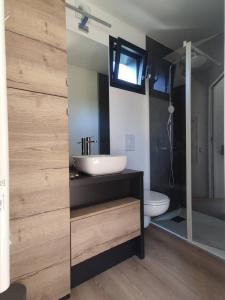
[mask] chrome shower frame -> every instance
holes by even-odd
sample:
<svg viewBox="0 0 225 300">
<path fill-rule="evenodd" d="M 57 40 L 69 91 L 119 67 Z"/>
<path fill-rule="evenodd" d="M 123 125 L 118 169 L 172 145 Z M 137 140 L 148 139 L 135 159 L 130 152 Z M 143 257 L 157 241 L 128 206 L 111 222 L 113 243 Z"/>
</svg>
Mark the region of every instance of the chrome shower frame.
<svg viewBox="0 0 225 300">
<path fill-rule="evenodd" d="M 186 103 L 186 196 L 187 218 L 187 237 L 190 242 L 192 242 L 193 238 L 192 219 L 192 166 L 191 161 L 192 163 L 191 146 L 191 78 L 192 48 L 192 42 L 187 42 L 185 41 L 183 45 L 186 49 L 186 70 L 185 83 L 186 89 L 185 93 Z"/>
</svg>

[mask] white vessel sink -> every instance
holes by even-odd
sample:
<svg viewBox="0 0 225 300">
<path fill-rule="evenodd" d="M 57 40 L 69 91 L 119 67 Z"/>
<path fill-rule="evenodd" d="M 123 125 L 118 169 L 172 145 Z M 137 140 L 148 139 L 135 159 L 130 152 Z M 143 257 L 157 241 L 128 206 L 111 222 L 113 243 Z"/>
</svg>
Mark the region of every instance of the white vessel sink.
<svg viewBox="0 0 225 300">
<path fill-rule="evenodd" d="M 85 173 L 91 175 L 102 175 L 116 173 L 122 172 L 126 167 L 127 163 L 127 157 L 125 156 L 103 155 L 92 155 L 88 156 L 73 156 L 74 165 L 77 170 Z"/>
</svg>

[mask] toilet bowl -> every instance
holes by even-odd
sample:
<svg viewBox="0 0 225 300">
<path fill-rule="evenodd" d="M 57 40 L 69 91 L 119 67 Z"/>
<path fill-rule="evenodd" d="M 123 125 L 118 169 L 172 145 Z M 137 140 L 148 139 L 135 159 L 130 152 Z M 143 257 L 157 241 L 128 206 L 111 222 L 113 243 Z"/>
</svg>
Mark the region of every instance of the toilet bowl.
<svg viewBox="0 0 225 300">
<path fill-rule="evenodd" d="M 163 214 L 168 210 L 170 202 L 170 199 L 165 195 L 157 192 L 146 190 L 144 192 L 144 227 L 146 228 L 148 227 L 150 223 L 151 217 L 155 217 Z"/>
</svg>

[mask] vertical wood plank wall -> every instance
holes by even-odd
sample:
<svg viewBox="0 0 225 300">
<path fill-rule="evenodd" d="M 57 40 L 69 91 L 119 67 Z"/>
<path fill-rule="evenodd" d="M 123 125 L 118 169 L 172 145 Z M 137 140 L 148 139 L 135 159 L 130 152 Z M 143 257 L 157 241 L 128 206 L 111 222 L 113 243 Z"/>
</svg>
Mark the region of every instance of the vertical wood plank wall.
<svg viewBox="0 0 225 300">
<path fill-rule="evenodd" d="M 9 116 L 10 160 L 10 173 L 11 244 L 11 280 L 22 282 L 26 285 L 28 292 L 28 300 L 57 300 L 70 293 L 70 235 L 68 158 L 67 95 L 66 79 L 67 75 L 66 32 L 64 0 L 5 0 L 6 6 L 5 14 L 10 16 L 6 23 L 7 74 L 8 88 Z"/>
</svg>

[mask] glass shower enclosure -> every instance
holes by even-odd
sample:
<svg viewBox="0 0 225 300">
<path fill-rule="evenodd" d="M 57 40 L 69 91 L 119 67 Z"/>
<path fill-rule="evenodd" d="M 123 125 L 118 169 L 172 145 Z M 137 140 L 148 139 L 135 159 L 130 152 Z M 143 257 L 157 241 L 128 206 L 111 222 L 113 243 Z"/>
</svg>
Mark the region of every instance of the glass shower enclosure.
<svg viewBox="0 0 225 300">
<path fill-rule="evenodd" d="M 203 248 L 212 253 L 225 259 L 225 212 L 224 179 L 225 164 L 224 159 L 224 128 L 225 124 L 224 115 L 224 33 L 219 33 L 208 37 L 198 42 L 184 42 L 183 47 L 164 57 L 166 61 L 173 65 L 175 70 L 172 94 L 172 102 L 176 112 L 172 115 L 173 129 L 172 156 L 168 153 L 170 165 L 167 171 L 169 179 L 172 173 L 175 179 L 173 186 L 169 186 L 171 195 L 182 189 L 185 194 L 185 200 L 180 196 L 180 200 L 176 200 L 176 204 L 165 215 L 154 218 L 153 223 Z M 183 160 L 183 174 L 180 170 L 179 165 Z M 171 142 L 169 134 L 167 140 Z"/>
<path fill-rule="evenodd" d="M 191 105 L 188 117 L 191 128 L 192 137 L 188 142 L 191 146 L 191 194 L 187 199 L 192 209 L 191 212 L 192 223 L 190 229 L 193 242 L 204 247 L 211 252 L 225 258 L 225 208 L 224 185 L 224 126 L 225 122 L 224 117 L 224 33 L 219 33 L 209 37 L 197 43 L 191 44 L 189 52 L 190 52 L 191 60 L 187 66 L 191 72 L 191 86 L 187 85 L 188 89 L 191 91 L 190 95 Z"/>
</svg>

